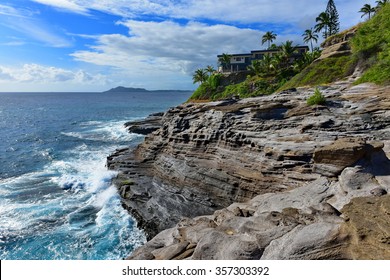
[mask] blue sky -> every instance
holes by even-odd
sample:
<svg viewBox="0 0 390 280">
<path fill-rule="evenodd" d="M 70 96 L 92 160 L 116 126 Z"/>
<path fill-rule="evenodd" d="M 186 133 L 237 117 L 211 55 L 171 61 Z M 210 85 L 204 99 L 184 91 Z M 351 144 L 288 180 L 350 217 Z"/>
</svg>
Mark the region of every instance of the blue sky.
<svg viewBox="0 0 390 280">
<path fill-rule="evenodd" d="M 275 43 L 293 40 L 295 44 L 302 44 L 302 34 L 304 30 L 315 25 L 315 17 L 326 8 L 327 0 L 186 0 L 0 0 L 0 91 L 101 91 L 118 86 L 142 87 L 149 89 L 193 89 L 192 74 L 195 69 L 209 65 L 216 67 L 216 55 L 223 53 L 239 53 L 261 48 L 261 36 L 267 31 L 272 31 L 278 35 Z M 363 20 L 358 12 L 363 5 L 367 3 L 374 5 L 376 1 L 358 0 L 334 0 L 339 11 L 342 30 L 350 27 Z"/>
</svg>

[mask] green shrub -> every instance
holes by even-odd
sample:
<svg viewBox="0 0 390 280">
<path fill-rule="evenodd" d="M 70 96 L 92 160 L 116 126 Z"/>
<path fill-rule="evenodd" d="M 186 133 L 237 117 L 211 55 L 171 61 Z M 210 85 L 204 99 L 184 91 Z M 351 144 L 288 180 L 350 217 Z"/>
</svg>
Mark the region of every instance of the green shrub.
<svg viewBox="0 0 390 280">
<path fill-rule="evenodd" d="M 309 106 L 318 105 L 322 105 L 326 103 L 326 99 L 323 95 L 318 88 L 316 88 L 314 93 L 307 99 L 307 103 Z"/>
<path fill-rule="evenodd" d="M 190 100 L 206 100 L 213 99 L 213 96 L 216 94 L 219 84 L 220 86 L 221 74 L 213 74 L 208 77 L 208 79 L 204 82 L 197 88 L 189 99 Z"/>
<path fill-rule="evenodd" d="M 316 85 L 327 84 L 339 80 L 348 76 L 352 74 L 357 63 L 357 60 L 353 57 L 349 55 L 344 56 L 327 58 L 313 63 L 304 69 L 281 87 L 280 90 L 296 87 L 311 85 L 312 86 Z"/>
<path fill-rule="evenodd" d="M 189 99 L 190 100 L 206 100 L 210 99 L 212 89 L 209 85 L 207 82 L 203 83 L 197 88 Z"/>
<path fill-rule="evenodd" d="M 214 75 L 210 75 L 207 81 L 208 85 L 214 90 L 216 90 L 218 87 L 220 83 L 221 75 L 222 74 L 212 74 Z"/>
</svg>

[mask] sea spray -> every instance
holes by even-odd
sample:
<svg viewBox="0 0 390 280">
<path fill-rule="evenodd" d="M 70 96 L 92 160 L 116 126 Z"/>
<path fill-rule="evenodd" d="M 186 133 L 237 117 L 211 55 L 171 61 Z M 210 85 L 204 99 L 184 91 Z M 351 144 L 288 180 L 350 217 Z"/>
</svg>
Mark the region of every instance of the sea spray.
<svg viewBox="0 0 390 280">
<path fill-rule="evenodd" d="M 151 113 L 165 110 L 169 107 L 185 101 L 189 94 L 165 93 L 154 94 L 146 93 L 119 94 L 111 95 L 95 93 L 0 93 L 0 164 L 0 259 L 120 259 L 129 255 L 133 249 L 145 242 L 145 236 L 136 226 L 135 222 L 123 207 L 115 186 L 110 181 L 116 174 L 105 167 L 107 156 L 120 147 L 133 147 L 142 140 L 142 136 L 128 133 L 124 126 L 125 121 L 142 118 Z"/>
</svg>

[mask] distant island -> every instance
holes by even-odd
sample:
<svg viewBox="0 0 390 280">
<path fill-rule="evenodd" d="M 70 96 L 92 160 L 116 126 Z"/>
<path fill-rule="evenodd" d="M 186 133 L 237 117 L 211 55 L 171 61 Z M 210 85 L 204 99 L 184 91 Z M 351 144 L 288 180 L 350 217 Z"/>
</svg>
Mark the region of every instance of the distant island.
<svg viewBox="0 0 390 280">
<path fill-rule="evenodd" d="M 143 88 L 139 88 L 127 87 L 119 86 L 103 92 L 104 93 L 124 93 L 143 92 L 190 92 L 193 90 L 147 90 Z"/>
</svg>

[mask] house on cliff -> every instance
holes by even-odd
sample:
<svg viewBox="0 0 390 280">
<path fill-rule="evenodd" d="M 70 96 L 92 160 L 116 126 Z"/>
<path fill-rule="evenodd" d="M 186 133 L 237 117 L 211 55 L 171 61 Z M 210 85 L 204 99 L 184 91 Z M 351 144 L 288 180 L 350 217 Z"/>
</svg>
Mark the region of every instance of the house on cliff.
<svg viewBox="0 0 390 280">
<path fill-rule="evenodd" d="M 267 55 L 273 56 L 281 52 L 279 49 L 270 49 L 266 50 L 255 50 L 250 53 L 235 54 L 229 55 L 231 61 L 228 63 L 223 60 L 224 55 L 218 55 L 218 72 L 223 73 L 241 72 L 247 70 L 247 67 L 251 65 L 252 61 L 257 60 L 262 60 L 266 54 Z M 296 46 L 294 54 L 290 58 L 291 63 L 300 58 L 305 53 L 309 50 L 308 46 Z"/>
</svg>

